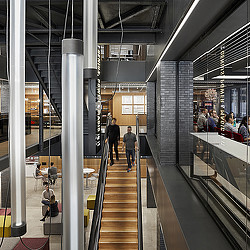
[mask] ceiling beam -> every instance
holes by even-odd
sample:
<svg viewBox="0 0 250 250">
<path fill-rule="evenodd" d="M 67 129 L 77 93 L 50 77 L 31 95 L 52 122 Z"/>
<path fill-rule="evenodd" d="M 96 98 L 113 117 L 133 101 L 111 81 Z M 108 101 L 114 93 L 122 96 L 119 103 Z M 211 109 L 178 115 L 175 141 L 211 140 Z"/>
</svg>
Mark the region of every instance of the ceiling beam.
<svg viewBox="0 0 250 250">
<path fill-rule="evenodd" d="M 56 7 L 52 5 L 50 9 L 51 9 L 51 12 L 56 14 L 60 16 L 65 18 L 66 11 L 60 8 Z M 82 17 L 76 14 L 74 14 L 74 22 L 78 23 L 82 25 Z M 43 6 L 39 5 L 41 6 L 36 6 L 36 10 L 37 9 L 48 12 L 48 8 L 47 6 Z M 71 15 L 68 15 L 68 19 L 71 20 Z"/>
<path fill-rule="evenodd" d="M 167 3 L 167 0 L 120 0 L 121 2 L 121 4 L 132 5 L 163 5 Z M 29 0 L 27 4 L 28 6 L 47 5 L 48 5 L 48 0 Z M 118 4 L 118 1 L 116 0 L 99 0 L 99 3 Z M 65 1 L 59 0 L 53 0 L 53 5 L 59 5 L 57 6 L 64 4 L 62 5 L 66 6 Z M 74 0 L 74 4 L 78 5 L 82 5 L 82 0 Z M 5 6 L 6 6 L 6 0 L 0 0 L 0 5 Z"/>
<path fill-rule="evenodd" d="M 121 13 L 121 18 L 122 22 L 124 22 L 136 16 L 149 10 L 153 6 L 138 6 L 134 8 L 122 14 Z M 109 29 L 110 29 L 120 24 L 120 20 L 119 17 L 117 17 L 107 23 L 106 28 Z"/>
<path fill-rule="evenodd" d="M 103 16 L 100 10 L 98 8 L 98 21 L 101 29 L 105 29 L 105 25 L 103 20 Z"/>
<path fill-rule="evenodd" d="M 127 28 L 125 26 L 123 32 L 126 33 L 158 33 L 162 32 L 162 29 L 158 29 L 142 28 Z M 39 40 L 39 34 L 47 34 L 49 30 L 45 29 L 34 29 L 30 28 L 28 29 L 27 29 L 26 33 L 32 36 L 36 39 Z M 122 30 L 120 29 L 98 29 L 98 33 L 121 33 Z M 63 32 L 63 28 L 60 27 L 58 28 L 50 30 L 53 32 L 51 33 L 59 33 Z M 82 34 L 82 27 L 74 27 L 74 33 Z M 6 31 L 4 30 L 0 30 L 0 34 L 6 35 Z M 71 30 L 67 29 L 69 30 L 66 30 L 66 33 L 71 33 Z M 46 44 L 48 42 L 47 40 Z"/>
<path fill-rule="evenodd" d="M 153 29 L 156 27 L 158 18 L 159 16 L 160 8 L 162 7 L 158 6 L 155 6 L 154 9 L 154 14 L 151 27 Z"/>
<path fill-rule="evenodd" d="M 32 7 L 33 12 L 34 10 L 35 15 L 40 22 L 41 22 L 48 30 L 50 25 L 48 20 L 46 20 L 48 19 L 44 17 L 37 8 Z M 56 27 L 56 26 L 51 20 L 51 29 L 55 29 Z M 54 33 L 58 36 L 60 36 L 63 34 L 56 32 L 52 32 Z"/>
</svg>

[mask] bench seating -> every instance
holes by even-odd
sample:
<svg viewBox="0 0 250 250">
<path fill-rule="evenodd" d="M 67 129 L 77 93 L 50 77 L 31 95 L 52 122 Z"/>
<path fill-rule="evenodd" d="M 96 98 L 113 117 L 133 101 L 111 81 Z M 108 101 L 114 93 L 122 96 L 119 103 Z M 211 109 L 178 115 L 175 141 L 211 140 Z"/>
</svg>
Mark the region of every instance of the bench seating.
<svg viewBox="0 0 250 250">
<path fill-rule="evenodd" d="M 6 216 L 5 226 L 4 235 L 6 237 L 11 237 L 11 216 Z M 4 219 L 4 215 L 0 215 L 0 237 L 4 236 L 3 235 L 3 227 Z"/>
<path fill-rule="evenodd" d="M 87 209 L 94 210 L 95 203 L 96 195 L 89 195 L 87 201 Z"/>
<path fill-rule="evenodd" d="M 46 218 L 44 223 L 43 226 L 44 231 L 44 235 L 50 235 L 48 234 L 55 235 L 61 235 L 63 230 L 63 225 L 61 219 L 62 221 L 62 214 L 60 213 L 55 217 L 51 217 L 51 226 L 50 223 L 50 217 L 48 217 Z"/>
</svg>

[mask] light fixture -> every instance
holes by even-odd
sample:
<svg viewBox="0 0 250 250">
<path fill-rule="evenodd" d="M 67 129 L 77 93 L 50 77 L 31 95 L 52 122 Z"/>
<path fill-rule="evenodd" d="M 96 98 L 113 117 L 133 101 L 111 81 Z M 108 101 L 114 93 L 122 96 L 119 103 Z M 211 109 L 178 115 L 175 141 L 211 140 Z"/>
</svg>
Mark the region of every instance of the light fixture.
<svg viewBox="0 0 250 250">
<path fill-rule="evenodd" d="M 192 62 L 194 63 L 202 57 L 207 54 L 208 54 L 216 48 L 220 46 L 222 44 L 228 39 L 236 34 L 240 31 L 244 29 L 245 28 L 250 25 L 250 22 L 247 23 L 247 24 L 238 29 L 234 32 L 232 33 L 217 44 L 214 46 L 209 50 L 201 55 Z"/>
<path fill-rule="evenodd" d="M 25 166 L 26 151 L 25 142 L 25 26 L 26 4 L 26 0 L 14 1 L 16 0 L 10 0 L 10 42 L 9 46 L 10 56 L 10 80 L 9 84 L 10 94 L 9 125 L 9 155 L 10 177 L 11 203 L 11 236 L 16 237 L 24 235 L 26 232 L 26 189 Z"/>
<path fill-rule="evenodd" d="M 83 249 L 84 242 L 83 201 L 83 188 L 84 190 L 83 181 L 83 128 L 83 85 L 83 41 L 76 39 L 64 39 L 62 42 L 62 143 L 62 150 L 63 198 L 63 249 Z M 72 190 L 74 190 L 74 195 L 72 195 Z"/>
<path fill-rule="evenodd" d="M 240 61 L 248 58 L 249 56 L 250 58 L 250 55 L 247 55 L 247 56 L 240 58 L 234 61 L 224 65 L 225 66 L 221 66 L 219 67 L 209 71 L 198 76 L 196 77 L 201 77 L 207 75 L 220 69 L 224 67 L 224 68 Z"/>
<path fill-rule="evenodd" d="M 95 79 L 97 76 L 97 51 L 98 23 L 98 0 L 85 0 L 83 4 L 83 9 L 84 7 L 83 14 L 84 12 L 83 18 L 84 16 L 83 27 L 84 51 L 84 77 L 87 79 L 91 79 L 89 78 Z"/>
<path fill-rule="evenodd" d="M 223 75 L 219 76 L 216 76 L 211 79 L 224 80 L 222 79 L 229 80 L 242 80 L 250 78 L 250 76 L 244 75 Z"/>
<path fill-rule="evenodd" d="M 157 62 L 150 74 L 146 81 L 147 83 L 151 77 L 156 69 L 160 64 L 161 61 L 173 43 L 177 36 L 180 32 L 183 27 L 194 10 L 200 1 L 201 0 L 194 0 L 194 1 L 189 9 L 178 27 L 171 38 L 170 39 L 165 48 L 163 52 Z"/>
</svg>

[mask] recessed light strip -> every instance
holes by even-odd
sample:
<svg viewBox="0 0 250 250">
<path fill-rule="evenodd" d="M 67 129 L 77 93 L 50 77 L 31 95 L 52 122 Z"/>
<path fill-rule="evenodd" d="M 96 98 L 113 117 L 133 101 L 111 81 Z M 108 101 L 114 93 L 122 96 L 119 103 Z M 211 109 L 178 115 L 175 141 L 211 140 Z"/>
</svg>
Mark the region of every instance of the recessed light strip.
<svg viewBox="0 0 250 250">
<path fill-rule="evenodd" d="M 160 57 L 154 67 L 146 81 L 147 83 L 151 77 L 165 55 L 167 51 L 168 51 L 170 47 L 173 43 L 177 36 L 180 32 L 183 27 L 194 10 L 200 1 L 201 0 L 194 0 L 192 4 L 187 13 L 183 19 L 180 24 L 171 38 L 168 43 Z"/>
<path fill-rule="evenodd" d="M 213 47 L 211 49 L 204 53 L 193 61 L 194 63 L 202 57 L 207 54 L 208 54 L 217 47 L 224 43 L 227 40 L 239 32 L 245 28 L 250 25 L 250 22 L 247 23 L 247 24 L 238 29 L 234 32 L 230 34 L 230 35 L 225 38 L 220 42 Z"/>
<path fill-rule="evenodd" d="M 224 67 L 226 67 L 240 61 L 244 59 L 248 59 L 246 58 L 250 57 L 250 55 L 243 57 L 234 61 L 224 65 Z M 195 77 L 196 78 L 197 77 L 201 77 L 207 75 L 208 75 L 208 74 L 220 69 L 221 68 L 223 67 L 219 67 L 217 68 L 216 68 L 200 75 Z"/>
</svg>

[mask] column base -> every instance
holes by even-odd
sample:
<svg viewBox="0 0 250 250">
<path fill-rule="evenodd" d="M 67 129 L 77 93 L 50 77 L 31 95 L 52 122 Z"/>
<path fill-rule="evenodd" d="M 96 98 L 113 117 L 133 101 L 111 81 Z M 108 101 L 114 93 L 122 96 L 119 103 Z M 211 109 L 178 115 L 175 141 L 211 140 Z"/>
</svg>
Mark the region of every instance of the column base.
<svg viewBox="0 0 250 250">
<path fill-rule="evenodd" d="M 24 223 L 20 226 L 12 226 L 11 229 L 11 237 L 18 237 L 23 235 L 26 234 L 27 230 L 26 225 L 26 223 Z"/>
</svg>

